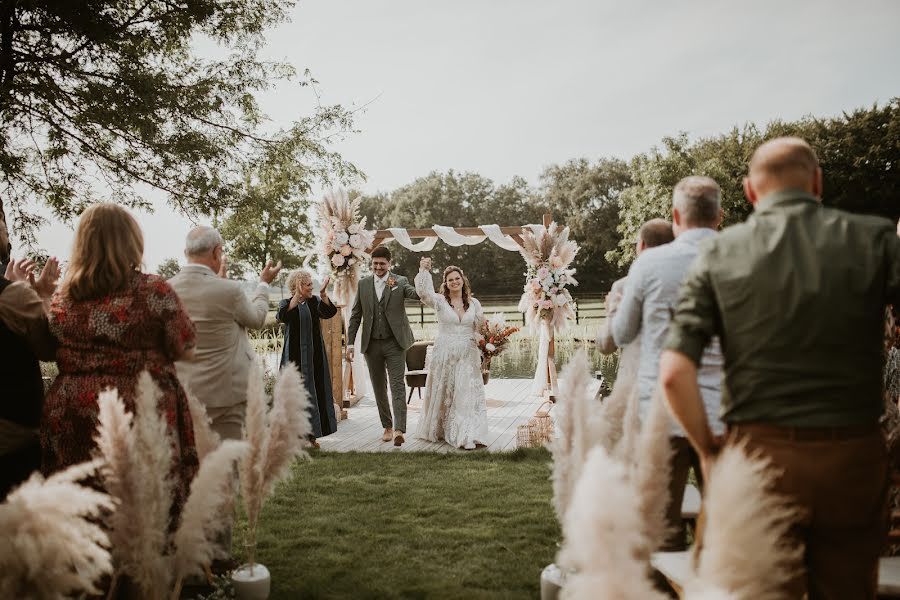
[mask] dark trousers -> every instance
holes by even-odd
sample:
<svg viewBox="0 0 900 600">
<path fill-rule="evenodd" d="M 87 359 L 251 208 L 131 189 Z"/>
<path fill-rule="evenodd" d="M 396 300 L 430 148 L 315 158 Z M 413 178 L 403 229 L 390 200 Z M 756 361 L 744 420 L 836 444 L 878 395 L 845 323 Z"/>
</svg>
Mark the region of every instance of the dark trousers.
<svg viewBox="0 0 900 600">
<path fill-rule="evenodd" d="M 35 441 L 13 452 L 0 457 L 0 502 L 2 502 L 11 490 L 27 480 L 34 471 L 40 470 L 41 464 L 41 449 L 40 444 L 35 438 Z"/>
<path fill-rule="evenodd" d="M 370 339 L 365 355 L 372 387 L 383 428 L 392 428 L 401 432 L 406 432 L 407 408 L 405 401 L 405 375 L 406 365 L 405 361 L 406 353 L 393 337 L 385 339 Z M 388 380 L 390 384 L 391 401 L 389 404 L 387 392 Z M 391 405 L 393 409 L 393 418 L 391 412 Z"/>
<path fill-rule="evenodd" d="M 758 453 L 770 459 L 774 467 L 782 471 L 773 491 L 794 501 L 805 513 L 792 528 L 790 542 L 805 545 L 803 563 L 785 598 L 801 598 L 806 591 L 809 600 L 841 600 L 874 599 L 877 592 L 878 560 L 885 546 L 888 523 L 887 493 L 889 486 L 888 459 L 884 437 L 877 425 L 862 427 L 802 429 L 751 424 L 730 427 L 727 443 L 745 442 L 751 455 Z"/>
<path fill-rule="evenodd" d="M 660 549 L 664 551 L 681 551 L 687 549 L 687 533 L 684 521 L 682 517 L 682 504 L 690 470 L 693 468 L 698 484 L 702 488 L 702 474 L 698 455 L 686 437 L 680 436 L 671 436 L 670 441 L 672 456 L 670 462 L 671 473 L 669 484 L 669 499 L 666 511 L 667 528 L 669 533 L 664 543 Z"/>
</svg>

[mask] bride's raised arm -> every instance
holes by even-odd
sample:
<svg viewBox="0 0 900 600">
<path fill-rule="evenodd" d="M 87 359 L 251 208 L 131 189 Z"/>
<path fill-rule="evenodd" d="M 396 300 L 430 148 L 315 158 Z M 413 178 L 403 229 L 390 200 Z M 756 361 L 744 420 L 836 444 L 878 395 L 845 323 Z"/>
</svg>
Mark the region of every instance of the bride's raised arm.
<svg viewBox="0 0 900 600">
<path fill-rule="evenodd" d="M 428 306 L 435 309 L 441 296 L 435 292 L 434 286 L 430 270 L 424 266 L 424 261 L 428 259 L 424 259 L 420 264 L 420 270 L 414 279 L 415 287 L 421 301 Z"/>
</svg>

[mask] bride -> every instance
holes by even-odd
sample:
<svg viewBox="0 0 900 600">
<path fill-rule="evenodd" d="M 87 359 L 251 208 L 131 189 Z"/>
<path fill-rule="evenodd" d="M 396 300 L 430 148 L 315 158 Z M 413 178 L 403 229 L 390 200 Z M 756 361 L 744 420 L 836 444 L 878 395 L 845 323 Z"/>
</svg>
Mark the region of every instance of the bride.
<svg viewBox="0 0 900 600">
<path fill-rule="evenodd" d="M 423 258 L 420 263 L 420 271 L 415 280 L 415 287 L 422 302 L 434 309 L 438 322 L 438 326 L 416 436 L 431 441 L 445 440 L 449 445 L 470 450 L 487 444 L 487 419 L 484 388 L 481 371 L 481 356 L 476 341 L 484 317 L 480 303 L 471 294 L 469 283 L 459 267 L 449 266 L 444 270 L 440 293 L 435 293 L 430 271 L 431 258 Z"/>
</svg>

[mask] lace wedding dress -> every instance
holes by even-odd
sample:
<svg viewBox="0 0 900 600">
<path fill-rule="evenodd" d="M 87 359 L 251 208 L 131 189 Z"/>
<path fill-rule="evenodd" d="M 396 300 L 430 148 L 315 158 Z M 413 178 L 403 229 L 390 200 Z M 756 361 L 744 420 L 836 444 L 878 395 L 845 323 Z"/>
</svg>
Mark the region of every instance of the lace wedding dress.
<svg viewBox="0 0 900 600">
<path fill-rule="evenodd" d="M 443 440 L 456 447 L 471 449 L 478 444 L 486 444 L 488 430 L 484 388 L 481 371 L 481 354 L 476 345 L 475 336 L 484 318 L 480 303 L 474 298 L 469 299 L 470 305 L 461 319 L 442 294 L 435 293 L 430 272 L 420 272 L 415 279 L 415 286 L 421 300 L 435 310 L 438 326 L 416 436 L 431 441 Z"/>
</svg>

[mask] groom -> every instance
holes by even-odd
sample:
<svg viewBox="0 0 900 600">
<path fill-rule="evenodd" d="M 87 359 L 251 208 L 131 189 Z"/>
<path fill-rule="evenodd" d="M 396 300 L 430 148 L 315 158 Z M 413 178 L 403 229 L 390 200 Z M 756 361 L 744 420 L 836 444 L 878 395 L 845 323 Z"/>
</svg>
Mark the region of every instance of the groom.
<svg viewBox="0 0 900 600">
<path fill-rule="evenodd" d="M 406 298 L 419 299 L 418 294 L 407 278 L 390 273 L 391 253 L 387 248 L 377 247 L 371 254 L 371 265 L 374 275 L 360 279 L 355 303 L 352 309 L 347 336 L 347 360 L 352 362 L 354 355 L 354 345 L 358 330 L 362 321 L 362 335 L 361 350 L 365 356 L 381 422 L 384 428 L 383 441 L 388 442 L 393 438 L 394 446 L 401 446 L 405 439 L 407 408 L 405 402 L 405 353 L 415 340 L 407 316 L 404 303 Z M 387 396 L 386 370 L 389 378 L 393 408 L 393 420 Z"/>
</svg>

